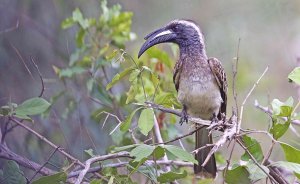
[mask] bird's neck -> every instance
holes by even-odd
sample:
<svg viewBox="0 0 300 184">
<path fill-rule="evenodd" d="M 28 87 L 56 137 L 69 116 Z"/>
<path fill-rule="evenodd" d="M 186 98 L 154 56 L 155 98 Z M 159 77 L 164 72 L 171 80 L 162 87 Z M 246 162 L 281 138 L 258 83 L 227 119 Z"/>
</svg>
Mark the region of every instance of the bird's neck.
<svg viewBox="0 0 300 184">
<path fill-rule="evenodd" d="M 184 45 L 179 45 L 180 55 L 180 59 L 185 59 L 183 58 L 189 57 L 196 61 L 200 59 L 201 60 L 207 60 L 207 57 L 205 48 L 204 44 L 188 44 Z"/>
</svg>

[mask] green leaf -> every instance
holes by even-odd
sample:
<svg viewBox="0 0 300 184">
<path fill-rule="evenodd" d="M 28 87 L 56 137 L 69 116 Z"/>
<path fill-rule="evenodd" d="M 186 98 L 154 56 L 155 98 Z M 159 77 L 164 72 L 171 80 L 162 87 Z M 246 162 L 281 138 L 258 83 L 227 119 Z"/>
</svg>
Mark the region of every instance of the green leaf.
<svg viewBox="0 0 300 184">
<path fill-rule="evenodd" d="M 171 171 L 169 172 L 160 174 L 160 176 L 156 179 L 160 182 L 163 183 L 172 182 L 178 179 L 179 179 L 183 178 L 187 176 L 187 171 L 183 170 L 185 171 L 182 173 L 176 173 Z"/>
<path fill-rule="evenodd" d="M 246 135 L 244 135 L 242 139 L 243 139 L 243 143 L 244 143 L 248 150 L 255 159 L 259 162 L 261 162 L 263 159 L 263 153 L 260 145 L 255 139 L 250 137 Z M 242 156 L 241 160 L 247 161 L 251 159 L 251 158 L 246 151 Z"/>
<path fill-rule="evenodd" d="M 155 58 L 162 62 L 163 63 L 169 68 L 172 68 L 172 61 L 167 53 L 167 52 L 162 51 L 155 47 L 151 47 L 153 48 L 148 49 L 146 53 L 147 53 L 150 58 Z"/>
<path fill-rule="evenodd" d="M 33 121 L 29 116 L 22 114 L 15 114 L 14 117 L 16 117 L 20 119 L 27 120 L 33 122 Z"/>
<path fill-rule="evenodd" d="M 279 100 L 278 99 L 274 99 L 271 104 L 272 106 L 274 116 L 275 115 L 282 117 L 286 117 L 290 116 L 293 109 L 293 98 L 291 97 L 289 97 L 286 102 L 282 102 Z"/>
<path fill-rule="evenodd" d="M 84 29 L 87 29 L 89 26 L 89 21 L 88 19 L 84 19 L 82 14 L 80 10 L 77 8 L 73 11 L 73 13 L 72 17 L 74 22 L 78 22 L 80 26 Z"/>
<path fill-rule="evenodd" d="M 296 67 L 288 76 L 288 78 L 297 84 L 300 85 L 300 67 Z"/>
<path fill-rule="evenodd" d="M 171 107 L 176 106 L 176 107 L 180 106 L 180 105 L 177 100 L 176 95 L 175 97 L 174 93 L 167 92 L 166 94 L 166 92 L 162 92 L 155 96 L 155 100 L 154 100 L 156 104 L 158 104 L 162 105 L 166 107 Z"/>
<path fill-rule="evenodd" d="M 215 184 L 214 179 L 210 178 L 204 178 L 206 179 L 202 179 L 196 184 L 214 184 L 214 182 Z"/>
<path fill-rule="evenodd" d="M 215 155 L 216 162 L 220 164 L 225 164 L 226 163 L 226 159 L 224 157 L 220 152 L 217 152 L 213 155 Z"/>
<path fill-rule="evenodd" d="M 127 75 L 131 73 L 134 69 L 135 68 L 131 67 L 129 68 L 128 68 L 123 71 L 119 74 L 119 73 L 114 76 L 112 80 L 108 85 L 107 83 L 106 90 L 108 90 L 114 85 Z"/>
<path fill-rule="evenodd" d="M 101 179 L 94 179 L 89 183 L 92 184 L 102 184 L 103 183 Z"/>
<path fill-rule="evenodd" d="M 153 152 L 153 155 L 155 158 L 157 160 L 161 158 L 165 155 L 165 149 L 163 147 L 159 146 L 157 146 Z"/>
<path fill-rule="evenodd" d="M 83 46 L 84 45 L 85 37 L 85 33 L 86 33 L 84 29 L 82 28 L 77 32 L 76 37 L 76 43 L 78 48 L 79 46 L 79 48 Z"/>
<path fill-rule="evenodd" d="M 130 87 L 129 91 L 125 94 L 127 94 L 126 104 L 128 104 L 132 102 L 132 100 L 133 102 L 135 98 L 138 93 L 138 87 L 137 89 L 138 85 L 136 84 L 132 84 Z"/>
<path fill-rule="evenodd" d="M 25 101 L 17 107 L 15 111 L 16 115 L 35 115 L 40 114 L 44 112 L 49 108 L 51 104 L 44 99 L 43 98 L 35 97 L 36 98 L 32 98 Z"/>
<path fill-rule="evenodd" d="M 281 161 L 277 161 L 277 162 L 270 164 L 273 166 L 277 166 L 285 168 L 285 169 L 290 171 L 295 172 L 295 175 L 299 180 L 300 178 L 299 179 L 300 174 L 299 176 L 300 170 L 300 164 L 291 162 Z"/>
<path fill-rule="evenodd" d="M 66 29 L 74 25 L 75 22 L 74 22 L 73 18 L 67 18 L 64 20 L 63 21 L 61 24 L 61 28 L 63 29 Z"/>
<path fill-rule="evenodd" d="M 132 145 L 128 145 L 120 147 L 115 147 L 113 150 L 113 152 L 118 152 L 133 148 L 139 145 L 140 144 L 130 144 Z"/>
<path fill-rule="evenodd" d="M 145 145 L 147 144 L 142 144 L 138 146 L 132 150 L 131 149 L 130 156 L 135 157 L 134 161 L 137 161 L 138 162 L 145 158 L 148 158 L 153 152 L 155 148 L 155 146 Z"/>
<path fill-rule="evenodd" d="M 131 173 L 130 171 L 129 176 L 130 176 L 139 169 L 139 168 L 147 159 L 148 158 L 144 158 L 139 161 L 138 162 L 133 160 L 129 162 L 129 169 L 131 169 Z"/>
<path fill-rule="evenodd" d="M 16 162 L 11 160 L 7 160 L 4 165 L 3 168 L 3 180 L 0 180 L 0 183 L 11 184 L 26 184 L 26 179 L 25 179 L 23 171 L 20 170 L 19 166 Z"/>
<path fill-rule="evenodd" d="M 251 182 L 251 180 L 249 178 L 249 173 L 245 166 L 239 166 L 231 170 L 227 170 L 225 178 L 225 182 L 227 182 L 229 184 L 250 184 Z"/>
<path fill-rule="evenodd" d="M 270 130 L 269 132 L 272 133 L 273 136 L 276 140 L 283 136 L 288 129 L 290 124 L 290 121 L 285 122 L 284 124 L 278 123 L 274 121 L 273 120 L 273 125 Z"/>
<path fill-rule="evenodd" d="M 67 179 L 67 174 L 64 172 L 60 172 L 49 176 L 45 176 L 40 178 L 39 179 L 32 182 L 32 184 L 56 184 L 65 183 Z"/>
<path fill-rule="evenodd" d="M 151 80 L 155 88 L 157 87 L 160 81 L 158 77 L 155 73 L 152 72 L 151 75 Z"/>
<path fill-rule="evenodd" d="M 132 119 L 135 114 L 138 110 L 142 109 L 142 107 L 138 108 L 131 112 L 132 113 L 128 116 L 126 118 L 122 123 L 120 127 L 120 130 L 124 132 L 128 131 L 128 130 L 130 127 Z"/>
<path fill-rule="evenodd" d="M 119 50 L 115 49 L 114 51 L 108 54 L 105 58 L 107 60 L 111 60 L 116 57 L 116 56 L 119 52 Z"/>
<path fill-rule="evenodd" d="M 143 135 L 147 136 L 149 132 L 150 132 L 154 125 L 154 114 L 152 109 L 144 109 L 141 113 L 141 114 L 138 121 L 138 126 L 142 134 L 145 134 Z"/>
<path fill-rule="evenodd" d="M 249 179 L 254 182 L 261 179 L 265 178 L 268 176 L 264 172 L 269 173 L 269 169 L 265 166 L 260 164 L 261 168 L 256 165 L 252 160 L 248 160 L 250 161 L 246 164 L 247 169 L 249 173 L 250 174 Z M 264 170 L 264 171 L 261 169 L 262 167 Z"/>
<path fill-rule="evenodd" d="M 90 148 L 91 149 L 85 150 L 83 151 L 91 158 L 95 156 L 94 151 L 94 150 Z"/>
<path fill-rule="evenodd" d="M 76 66 L 74 67 L 68 68 L 60 70 L 58 74 L 60 78 L 66 77 L 71 78 L 73 75 L 80 74 L 86 71 L 87 70 L 81 67 Z"/>
<path fill-rule="evenodd" d="M 108 184 L 113 184 L 115 177 L 113 176 L 111 176 L 109 180 Z"/>
<path fill-rule="evenodd" d="M 178 158 L 185 161 L 191 162 L 195 164 L 198 164 L 198 161 L 194 159 L 193 155 L 186 151 L 176 146 L 170 145 L 164 145 L 164 148 L 169 152 Z"/>
<path fill-rule="evenodd" d="M 289 162 L 292 162 L 300 164 L 300 150 L 288 144 L 284 143 L 280 143 L 281 146 L 284 151 L 286 160 Z"/>
<path fill-rule="evenodd" d="M 0 107 L 0 113 L 2 116 L 6 116 L 10 114 L 12 110 L 9 106 L 4 106 Z"/>
<path fill-rule="evenodd" d="M 135 81 L 137 81 L 137 79 L 140 74 L 140 70 L 138 69 L 134 69 L 131 73 L 129 77 L 129 81 L 132 83 Z"/>
</svg>

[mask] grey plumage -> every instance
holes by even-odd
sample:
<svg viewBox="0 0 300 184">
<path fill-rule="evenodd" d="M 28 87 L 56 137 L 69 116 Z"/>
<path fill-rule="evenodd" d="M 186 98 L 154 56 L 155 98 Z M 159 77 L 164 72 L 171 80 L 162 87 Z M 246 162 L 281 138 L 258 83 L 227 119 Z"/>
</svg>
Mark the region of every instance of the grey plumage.
<svg viewBox="0 0 300 184">
<path fill-rule="evenodd" d="M 194 22 L 185 20 L 175 20 L 166 25 L 166 26 L 151 33 L 145 37 L 146 41 L 141 48 L 138 56 L 140 57 L 147 49 L 156 44 L 167 42 L 172 42 L 179 45 L 180 52 L 180 56 L 175 66 L 174 70 L 173 79 L 175 87 L 178 92 L 178 99 L 182 104 L 189 115 L 206 120 L 211 120 L 215 117 L 220 119 L 226 114 L 227 92 L 227 85 L 225 72 L 220 62 L 215 58 L 208 59 L 205 49 L 204 38 L 198 26 Z M 207 164 L 203 167 L 201 166 L 210 150 L 210 147 L 199 151 L 195 156 L 199 163 L 200 164 L 194 166 L 194 173 L 204 177 L 215 177 L 217 170 L 214 156 L 212 156 Z M 212 143 L 212 137 L 206 129 L 202 128 L 196 132 L 196 144 L 195 149 Z"/>
</svg>

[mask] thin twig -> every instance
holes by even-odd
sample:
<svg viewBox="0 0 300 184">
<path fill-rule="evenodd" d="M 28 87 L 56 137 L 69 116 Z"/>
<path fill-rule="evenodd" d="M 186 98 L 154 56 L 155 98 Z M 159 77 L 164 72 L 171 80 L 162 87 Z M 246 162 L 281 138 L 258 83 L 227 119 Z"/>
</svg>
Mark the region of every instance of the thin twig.
<svg viewBox="0 0 300 184">
<path fill-rule="evenodd" d="M 87 173 L 99 172 L 100 171 L 105 168 L 116 168 L 128 166 L 129 162 L 120 162 L 118 163 L 112 163 L 99 166 L 93 167 L 89 169 L 88 169 Z M 173 160 L 164 161 L 162 160 L 158 160 L 157 159 L 156 164 L 161 165 L 173 166 L 182 167 L 193 167 L 194 164 L 190 162 L 177 161 Z M 68 174 L 68 178 L 70 178 L 78 176 L 82 170 L 78 170 L 80 171 L 75 171 Z M 150 166 L 152 166 L 155 164 L 154 160 L 148 160 L 143 164 L 146 164 Z"/>
<path fill-rule="evenodd" d="M 239 113 L 238 104 L 236 88 L 237 74 L 238 69 L 239 57 L 240 46 L 241 38 L 239 38 L 238 41 L 238 43 L 236 57 L 233 61 L 235 61 L 232 66 L 233 79 L 232 82 L 232 91 L 234 99 L 235 104 L 235 108 L 234 110 L 236 113 L 237 117 L 239 117 Z"/>
<path fill-rule="evenodd" d="M 19 59 L 23 64 L 27 71 L 33 80 L 34 78 L 30 70 L 22 56 L 19 51 L 15 46 L 10 43 L 11 46 L 14 50 L 19 58 Z"/>
<path fill-rule="evenodd" d="M 247 101 L 249 97 L 252 93 L 253 91 L 256 87 L 262 78 L 268 70 L 268 67 L 266 67 L 266 68 L 262 74 L 259 78 L 254 84 L 253 86 L 248 93 L 245 98 L 241 106 L 240 114 L 238 122 L 237 131 L 236 133 L 238 134 L 241 127 L 242 117 L 243 119 L 243 114 L 244 106 Z"/>
<path fill-rule="evenodd" d="M 260 105 L 256 99 L 254 105 L 254 106 L 260 110 L 264 112 L 270 116 L 272 116 L 273 112 L 273 111 L 266 107 Z M 292 124 L 300 126 L 300 120 L 291 120 L 291 122 Z M 287 118 L 286 117 L 282 117 L 280 118 L 284 121 L 287 121 Z"/>
<path fill-rule="evenodd" d="M 7 33 L 15 30 L 18 29 L 19 25 L 19 18 L 16 23 L 17 24 L 13 26 L 4 30 L 0 31 L 0 34 Z"/>
<path fill-rule="evenodd" d="M 34 174 L 29 181 L 30 182 L 34 179 L 37 174 L 43 169 L 53 156 L 56 152 L 57 150 L 56 148 L 50 155 L 46 161 Z"/>
<path fill-rule="evenodd" d="M 204 125 L 197 127 L 196 129 L 184 135 L 176 137 L 174 139 L 161 143 L 155 143 L 155 145 L 166 144 L 170 144 L 168 143 L 174 142 L 188 136 L 192 135 L 197 131 L 205 127 Z"/>
<path fill-rule="evenodd" d="M 276 183 L 278 183 L 269 173 L 264 170 L 262 166 L 261 166 L 250 152 L 244 145 L 240 139 L 238 138 L 236 139 L 238 144 L 244 149 L 256 165 L 267 175 L 270 179 Z"/>
<path fill-rule="evenodd" d="M 42 75 L 39 69 L 37 64 L 35 62 L 33 57 L 31 56 L 30 55 L 30 59 L 33 64 L 33 65 L 36 69 L 39 75 L 39 77 L 41 81 L 42 88 L 40 93 L 38 97 L 42 97 L 45 89 L 44 82 Z"/>
<path fill-rule="evenodd" d="M 153 114 L 154 118 L 154 134 L 156 138 L 158 143 L 162 143 L 164 142 L 161 135 L 159 125 L 156 117 L 155 114 Z M 162 159 L 164 161 L 168 161 L 168 158 L 166 154 L 165 154 Z M 171 171 L 171 168 L 168 166 L 165 167 L 165 168 L 167 172 Z"/>
<path fill-rule="evenodd" d="M 71 160 L 80 165 L 84 167 L 85 165 L 77 159 L 65 151 L 60 147 L 56 145 L 43 136 L 32 129 L 19 121 L 16 119 L 12 117 L 10 117 L 10 121 L 11 120 L 22 127 L 29 131 L 29 132 L 33 134 L 46 143 L 52 147 L 56 149 L 62 154 Z"/>
</svg>

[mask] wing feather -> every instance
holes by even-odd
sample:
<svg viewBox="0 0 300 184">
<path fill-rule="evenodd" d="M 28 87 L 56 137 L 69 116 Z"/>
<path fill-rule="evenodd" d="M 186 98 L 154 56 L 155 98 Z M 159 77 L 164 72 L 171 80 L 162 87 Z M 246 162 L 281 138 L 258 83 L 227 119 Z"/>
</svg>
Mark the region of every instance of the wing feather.
<svg viewBox="0 0 300 184">
<path fill-rule="evenodd" d="M 209 58 L 208 61 L 210 68 L 215 77 L 217 83 L 219 87 L 221 95 L 223 101 L 221 105 L 220 111 L 218 115 L 219 118 L 223 117 L 222 116 L 222 112 L 225 116 L 226 115 L 227 97 L 227 92 L 228 86 L 227 82 L 226 75 L 224 68 L 223 68 L 221 63 L 218 59 L 214 58 Z"/>
<path fill-rule="evenodd" d="M 178 91 L 180 82 L 180 78 L 182 69 L 182 63 L 179 59 L 179 61 L 177 61 L 175 66 L 174 69 L 173 77 L 173 81 L 175 85 L 176 90 Z"/>
</svg>

